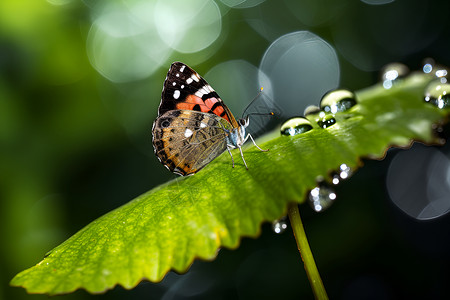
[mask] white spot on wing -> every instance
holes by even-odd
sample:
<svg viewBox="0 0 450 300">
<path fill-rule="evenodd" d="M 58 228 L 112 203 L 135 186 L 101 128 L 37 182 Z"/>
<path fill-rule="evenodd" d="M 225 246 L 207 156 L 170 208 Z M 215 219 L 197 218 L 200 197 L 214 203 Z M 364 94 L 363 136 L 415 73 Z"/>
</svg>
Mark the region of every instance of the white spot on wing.
<svg viewBox="0 0 450 300">
<path fill-rule="evenodd" d="M 193 79 L 192 78 L 188 78 L 186 81 L 187 84 L 191 84 L 193 81 Z"/>
<path fill-rule="evenodd" d="M 172 85 L 175 86 L 176 84 L 176 82 L 173 82 Z"/>
<path fill-rule="evenodd" d="M 208 89 L 208 85 L 207 87 L 206 85 L 200 89 L 199 90 L 195 92 L 195 95 L 201 98 L 203 95 L 208 94 L 211 92 L 207 90 L 212 88 L 209 87 Z"/>
<path fill-rule="evenodd" d="M 205 128 L 207 125 L 205 123 L 201 122 L 200 125 L 201 128 Z"/>
<path fill-rule="evenodd" d="M 199 74 L 198 73 L 194 73 L 191 77 L 194 81 L 199 82 L 200 78 Z"/>
<path fill-rule="evenodd" d="M 183 72 L 185 68 L 185 65 L 184 65 L 180 68 L 180 72 Z"/>
<path fill-rule="evenodd" d="M 184 134 L 187 139 L 189 137 L 192 136 L 193 132 L 191 129 L 187 128 L 185 131 L 185 134 Z"/>
<path fill-rule="evenodd" d="M 180 91 L 179 90 L 175 90 L 173 96 L 176 100 L 177 99 L 180 97 Z"/>
<path fill-rule="evenodd" d="M 181 85 L 181 89 L 184 89 L 185 86 L 183 85 Z"/>
<path fill-rule="evenodd" d="M 204 88 L 206 87 L 202 87 L 200 90 L 202 94 L 208 94 L 208 91 Z"/>
<path fill-rule="evenodd" d="M 209 85 L 205 85 L 203 88 L 209 92 L 214 92 L 214 91 L 210 85 L 208 84 Z"/>
<path fill-rule="evenodd" d="M 181 75 L 178 73 L 177 72 L 176 77 L 179 77 Z"/>
<path fill-rule="evenodd" d="M 198 98 L 202 98 L 203 94 L 200 90 L 199 90 L 195 92 L 195 96 L 200 97 Z"/>
</svg>

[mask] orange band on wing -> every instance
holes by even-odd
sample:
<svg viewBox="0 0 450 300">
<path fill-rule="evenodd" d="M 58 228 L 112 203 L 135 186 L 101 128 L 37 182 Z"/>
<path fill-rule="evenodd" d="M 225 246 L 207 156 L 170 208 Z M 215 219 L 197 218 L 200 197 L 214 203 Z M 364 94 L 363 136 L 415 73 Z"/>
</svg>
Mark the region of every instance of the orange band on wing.
<svg viewBox="0 0 450 300">
<path fill-rule="evenodd" d="M 184 102 L 180 102 L 176 104 L 176 108 L 178 109 L 187 110 L 194 110 L 195 105 L 199 105 L 200 109 L 201 112 L 208 113 L 210 112 L 215 103 L 219 102 L 219 101 L 216 97 L 209 98 L 204 101 L 199 97 L 195 95 L 190 95 L 188 96 L 187 96 Z M 230 122 L 230 121 L 222 105 L 217 105 L 215 109 L 212 112 L 218 116 L 219 116 Z"/>
<path fill-rule="evenodd" d="M 189 95 L 184 102 L 180 102 L 176 104 L 176 108 L 178 109 L 189 110 L 193 110 L 194 106 L 198 104 L 199 105 L 202 112 L 206 112 L 210 110 L 205 105 L 205 104 L 202 99 L 194 95 Z"/>
<path fill-rule="evenodd" d="M 215 103 L 219 102 L 216 98 L 212 97 L 213 98 L 209 98 L 204 101 L 205 104 L 211 109 Z"/>
<path fill-rule="evenodd" d="M 223 107 L 223 105 L 219 103 L 212 111 L 215 114 L 223 118 L 229 122 L 231 123 L 231 122 Z M 212 109 L 216 103 L 220 102 L 219 101 L 217 98 L 213 97 L 212 97 L 205 100 L 205 104 L 211 108 Z"/>
</svg>

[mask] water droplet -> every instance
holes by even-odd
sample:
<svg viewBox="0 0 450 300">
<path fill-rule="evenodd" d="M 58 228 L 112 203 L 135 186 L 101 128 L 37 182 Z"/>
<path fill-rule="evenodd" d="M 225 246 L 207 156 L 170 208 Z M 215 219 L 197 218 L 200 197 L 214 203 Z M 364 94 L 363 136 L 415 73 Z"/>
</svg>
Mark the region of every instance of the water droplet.
<svg viewBox="0 0 450 300">
<path fill-rule="evenodd" d="M 432 82 L 427 86 L 424 99 L 425 101 L 434 105 L 441 109 L 444 109 L 450 107 L 450 84 L 448 83 L 442 83 L 438 80 L 433 82 Z"/>
<path fill-rule="evenodd" d="M 321 117 L 317 120 L 316 120 L 319 126 L 320 127 L 325 129 L 335 124 L 336 124 L 336 120 L 332 115 L 328 115 L 323 112 L 321 112 L 319 116 Z"/>
<path fill-rule="evenodd" d="M 399 63 L 390 63 L 382 68 L 381 73 L 381 79 L 383 83 L 383 87 L 386 89 L 389 89 L 396 83 L 401 79 L 405 77 L 409 72 L 409 70 L 407 66 L 403 64 Z"/>
<path fill-rule="evenodd" d="M 448 72 L 446 68 L 441 66 L 436 66 L 435 71 L 435 76 L 438 77 L 440 82 L 443 83 L 447 83 L 447 78 Z"/>
<path fill-rule="evenodd" d="M 353 173 L 352 169 L 346 164 L 341 164 L 338 171 L 331 174 L 332 178 L 331 179 L 332 184 L 335 185 L 339 184 L 342 181 L 340 180 L 344 180 L 350 177 Z"/>
<path fill-rule="evenodd" d="M 423 67 L 422 69 L 425 74 L 427 74 L 431 73 L 434 67 L 435 63 L 434 59 L 430 58 L 426 58 L 423 62 Z"/>
<path fill-rule="evenodd" d="M 337 90 L 331 91 L 324 95 L 321 101 L 320 105 L 323 111 L 328 112 L 334 113 L 345 111 L 357 104 L 356 98 L 353 92 L 346 90 L 340 89 L 342 90 Z"/>
<path fill-rule="evenodd" d="M 310 105 L 306 107 L 304 111 L 304 115 L 307 116 L 313 114 L 319 113 L 320 112 L 320 108 L 318 106 L 312 105 Z"/>
<path fill-rule="evenodd" d="M 424 60 L 423 71 L 424 73 L 433 75 L 438 78 L 441 83 L 447 83 L 447 78 L 448 72 L 447 68 L 441 65 L 436 64 L 434 60 L 432 58 L 428 58 Z"/>
<path fill-rule="evenodd" d="M 332 177 L 332 182 L 335 186 L 336 185 L 340 183 L 340 176 L 338 174 L 334 174 Z"/>
<path fill-rule="evenodd" d="M 310 122 L 310 121 L 305 118 L 301 117 L 295 117 L 288 120 L 282 125 L 280 130 L 282 135 L 292 136 L 306 132 L 312 129 L 313 128 Z"/>
<path fill-rule="evenodd" d="M 280 234 L 284 232 L 287 228 L 288 224 L 287 223 L 287 217 L 285 216 L 277 220 L 272 223 L 272 229 L 275 233 Z"/>
<path fill-rule="evenodd" d="M 349 178 L 352 174 L 352 170 L 351 169 L 348 165 L 345 164 L 341 164 L 339 170 L 339 175 L 341 179 L 345 179 Z"/>
<path fill-rule="evenodd" d="M 430 63 L 426 63 L 423 67 L 423 72 L 427 74 L 431 72 L 433 68 L 431 64 Z"/>
<path fill-rule="evenodd" d="M 317 212 L 319 212 L 323 211 L 331 206 L 334 201 L 337 197 L 335 191 L 329 186 L 323 183 L 322 182 L 319 186 L 311 190 L 309 194 L 309 203 L 312 208 Z"/>
</svg>

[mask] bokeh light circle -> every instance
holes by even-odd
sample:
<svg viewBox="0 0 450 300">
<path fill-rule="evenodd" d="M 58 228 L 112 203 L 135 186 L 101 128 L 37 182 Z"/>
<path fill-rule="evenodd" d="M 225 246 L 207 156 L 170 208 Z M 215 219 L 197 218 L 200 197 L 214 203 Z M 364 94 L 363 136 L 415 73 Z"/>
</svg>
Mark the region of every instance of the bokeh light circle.
<svg viewBox="0 0 450 300">
<path fill-rule="evenodd" d="M 74 1 L 72 0 L 47 0 L 47 2 L 51 4 L 56 6 L 60 6 L 69 4 Z"/>
<path fill-rule="evenodd" d="M 259 71 L 257 67 L 244 60 L 231 60 L 219 64 L 215 66 L 206 73 L 205 77 L 210 84 L 216 91 L 232 111 L 236 118 L 240 117 L 245 108 L 258 93 L 260 87 L 257 80 Z"/>
<path fill-rule="evenodd" d="M 153 11 L 153 3 L 136 2 L 133 6 L 127 7 L 126 9 L 116 4 L 106 5 L 91 26 L 87 39 L 87 53 L 92 66 L 104 77 L 113 82 L 126 82 L 138 80 L 145 78 L 154 73 L 165 61 L 171 53 L 171 49 L 164 43 L 160 39 L 153 22 L 143 21 L 145 16 L 151 18 Z M 139 10 L 139 16 L 135 13 Z"/>
<path fill-rule="evenodd" d="M 337 88 L 339 84 L 340 74 L 339 64 L 337 56 L 332 46 L 316 35 L 307 31 L 299 31 L 284 35 L 273 42 L 266 51 L 261 62 L 260 69 L 265 76 L 260 76 L 259 81 L 260 85 L 264 87 L 264 91 L 272 97 L 283 111 L 283 117 L 289 117 L 298 116 L 309 105 L 313 103 L 319 103 L 319 101 L 326 92 Z"/>
<path fill-rule="evenodd" d="M 361 0 L 363 3 L 371 5 L 382 5 L 391 3 L 395 1 L 396 0 Z"/>
<path fill-rule="evenodd" d="M 221 30 L 221 16 L 220 9 L 214 1 L 204 0 L 189 0 L 191 1 L 178 0 L 168 1 L 160 0 L 156 3 L 154 12 L 155 24 L 160 37 L 168 46 L 182 53 L 194 53 L 206 48 L 214 42 L 220 36 Z"/>
<path fill-rule="evenodd" d="M 249 8 L 254 7 L 266 1 L 267 0 L 220 0 L 222 3 L 229 7 L 234 8 Z"/>
<path fill-rule="evenodd" d="M 450 159 L 441 152 L 433 148 L 419 145 L 415 145 L 411 150 L 399 152 L 394 158 L 390 165 L 386 181 L 387 189 L 391 199 L 397 207 L 410 216 L 419 220 L 426 220 L 439 217 L 447 213 L 450 209 Z"/>
</svg>

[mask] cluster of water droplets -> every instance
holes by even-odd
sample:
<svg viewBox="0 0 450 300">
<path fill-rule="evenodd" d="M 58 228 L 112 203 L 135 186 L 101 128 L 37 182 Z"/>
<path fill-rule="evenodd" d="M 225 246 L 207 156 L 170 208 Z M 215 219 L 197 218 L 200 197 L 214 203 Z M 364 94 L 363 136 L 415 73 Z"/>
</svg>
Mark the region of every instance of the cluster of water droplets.
<svg viewBox="0 0 450 300">
<path fill-rule="evenodd" d="M 320 106 L 316 106 L 312 105 L 307 107 L 304 112 L 304 116 L 293 117 L 282 124 L 281 129 L 281 135 L 286 136 L 295 136 L 306 133 L 314 129 L 318 130 L 325 129 L 337 124 L 336 115 L 339 113 L 351 114 L 351 110 L 358 102 L 354 93 L 347 90 L 340 89 L 331 91 L 323 96 L 320 102 Z M 450 108 L 450 85 L 447 81 L 448 72 L 446 68 L 438 65 L 431 59 L 426 59 L 423 64 L 421 71 L 435 78 L 426 88 L 424 94 L 424 101 L 433 105 L 440 109 Z M 322 178 L 317 179 L 317 186 L 311 190 L 308 196 L 308 201 L 311 207 L 317 212 L 321 212 L 330 207 L 337 197 L 333 186 L 350 177 L 354 171 L 346 164 L 341 164 L 336 171 L 331 174 L 331 182 L 329 183 Z M 391 63 L 382 68 L 380 77 L 382 85 L 385 89 L 390 89 L 401 82 L 409 75 L 410 71 L 406 65 L 399 63 Z M 273 222 L 272 227 L 275 233 L 282 233 L 287 227 L 287 219 L 285 217 L 281 219 Z"/>
<path fill-rule="evenodd" d="M 408 151 L 404 151 L 397 153 L 390 165 L 388 175 L 386 182 L 387 188 L 392 201 L 404 212 L 414 218 L 420 220 L 427 220 L 439 217 L 450 212 L 450 203 L 448 200 L 448 193 L 450 189 L 449 164 L 448 155 L 444 149 L 440 151 L 436 149 L 419 145 L 415 145 Z M 448 68 L 438 64 L 432 59 L 428 58 L 423 61 L 422 72 L 430 76 L 432 80 L 426 87 L 424 91 L 424 101 L 434 106 L 439 109 L 446 109 L 450 108 L 450 85 L 448 82 Z M 434 123 L 433 128 L 439 136 L 443 132 L 442 125 Z"/>
<path fill-rule="evenodd" d="M 343 180 L 347 179 L 348 178 L 353 174 L 353 170 L 346 164 L 341 164 L 339 167 L 339 168 L 338 172 L 333 173 L 332 178 L 332 184 L 336 185 L 338 184 Z"/>
<path fill-rule="evenodd" d="M 308 202 L 314 211 L 321 212 L 330 207 L 333 203 L 336 200 L 337 196 L 333 188 L 329 185 L 322 181 L 318 186 L 311 190 L 308 196 Z"/>
<path fill-rule="evenodd" d="M 422 72 L 432 77 L 434 79 L 429 83 L 424 92 L 424 101 L 433 105 L 440 109 L 445 109 L 450 107 L 450 85 L 447 78 L 448 74 L 447 68 L 436 63 L 433 59 L 428 58 L 423 61 Z M 380 77 L 384 88 L 389 89 L 403 80 L 409 73 L 408 67 L 400 63 L 391 63 L 382 68 Z"/>
<path fill-rule="evenodd" d="M 275 233 L 280 234 L 284 232 L 287 229 L 288 225 L 287 220 L 287 216 L 285 216 L 277 220 L 275 220 L 272 224 L 272 229 Z"/>
<path fill-rule="evenodd" d="M 433 105 L 441 109 L 448 108 L 450 105 L 450 84 L 446 83 L 442 83 L 438 81 L 432 81 L 427 87 L 425 91 L 425 95 L 424 98 L 425 102 L 431 103 Z"/>
<path fill-rule="evenodd" d="M 397 153 L 390 165 L 386 183 L 387 189 L 391 199 L 403 212 L 418 220 L 426 220 L 442 216 L 450 211 L 450 205 L 448 199 L 448 191 L 450 190 L 449 161 L 448 157 L 436 149 L 415 144 L 410 150 Z M 426 58 L 422 64 L 421 73 L 429 76 L 430 83 L 424 88 L 424 102 L 428 103 L 439 109 L 450 109 L 450 85 L 448 81 L 448 72 L 446 67 L 435 63 L 434 59 Z M 408 75 L 409 71 L 407 67 L 400 63 L 392 63 L 384 67 L 381 72 L 381 80 L 384 88 L 389 89 L 398 84 Z M 439 136 L 442 132 L 442 126 L 434 123 L 433 128 Z"/>
<path fill-rule="evenodd" d="M 336 193 L 333 186 L 339 184 L 343 180 L 347 179 L 353 174 L 353 170 L 347 164 L 343 163 L 339 167 L 337 171 L 332 173 L 331 184 L 326 182 L 323 178 L 319 178 L 317 186 L 311 190 L 308 196 L 308 202 L 314 211 L 318 212 L 322 212 L 328 208 L 333 204 L 337 197 Z"/>
<path fill-rule="evenodd" d="M 381 78 L 382 84 L 385 89 L 389 89 L 393 87 L 395 84 L 399 83 L 403 79 L 409 74 L 409 68 L 405 65 L 401 63 L 395 62 L 396 63 L 391 63 L 383 67 L 381 71 Z"/>
<path fill-rule="evenodd" d="M 338 123 L 335 116 L 339 113 L 348 113 L 350 109 L 357 104 L 357 100 L 355 94 L 349 90 L 339 89 L 327 93 L 323 96 L 320 102 L 320 106 L 316 106 L 312 105 L 307 107 L 304 112 L 304 116 L 295 117 L 290 119 L 283 123 L 280 130 L 282 135 L 287 136 L 294 136 L 306 133 L 313 129 L 320 130 L 326 129 Z M 308 198 L 308 202 L 315 212 L 321 212 L 330 207 L 337 197 L 335 192 L 333 186 L 341 182 L 341 180 L 348 178 L 352 173 L 351 168 L 346 164 L 341 164 L 336 172 L 332 173 L 331 183 L 330 184 L 320 178 L 316 187 L 310 191 Z M 282 220 L 278 220 L 273 223 L 273 229 L 277 234 L 283 224 Z"/>
<path fill-rule="evenodd" d="M 447 77 L 448 73 L 447 68 L 441 65 L 437 64 L 436 64 L 434 60 L 430 58 L 428 58 L 424 60 L 423 67 L 422 69 L 425 74 L 429 74 L 433 76 L 441 83 L 447 83 Z"/>
<path fill-rule="evenodd" d="M 351 91 L 345 90 L 334 90 L 324 95 L 320 103 L 320 107 L 311 105 L 306 108 L 304 112 L 305 117 L 301 116 L 291 118 L 281 125 L 281 135 L 293 136 L 307 132 L 314 128 L 312 120 L 316 122 L 319 128 L 325 129 L 337 123 L 336 122 L 335 114 L 341 112 L 347 111 L 357 104 L 355 95 Z"/>
<path fill-rule="evenodd" d="M 426 87 L 424 97 L 424 101 L 433 105 L 441 109 L 445 109 L 450 107 L 450 85 L 447 80 L 448 72 L 446 68 L 437 64 L 432 59 L 428 59 L 424 61 L 423 70 L 424 73 L 434 77 L 435 79 Z"/>
</svg>

